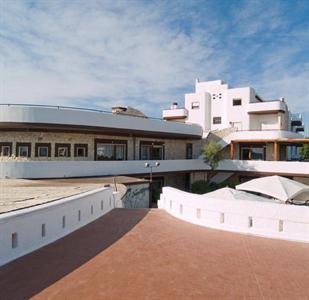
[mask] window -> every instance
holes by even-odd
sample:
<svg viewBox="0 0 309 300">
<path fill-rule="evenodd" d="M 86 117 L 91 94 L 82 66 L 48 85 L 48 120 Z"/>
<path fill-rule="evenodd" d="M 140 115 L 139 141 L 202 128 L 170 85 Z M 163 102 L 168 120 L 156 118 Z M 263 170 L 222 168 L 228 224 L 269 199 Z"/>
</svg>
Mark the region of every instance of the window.
<svg viewBox="0 0 309 300">
<path fill-rule="evenodd" d="M 11 156 L 12 152 L 12 143 L 4 142 L 6 143 L 0 143 L 0 156 Z"/>
<path fill-rule="evenodd" d="M 221 124 L 221 117 L 213 117 L 213 124 Z"/>
<path fill-rule="evenodd" d="M 199 109 L 200 105 L 200 103 L 195 101 L 196 102 L 192 102 L 191 105 L 191 109 Z"/>
<path fill-rule="evenodd" d="M 16 156 L 23 157 L 31 157 L 31 143 L 17 143 L 16 146 Z"/>
<path fill-rule="evenodd" d="M 160 142 L 153 142 L 141 141 L 140 144 L 140 159 L 143 160 L 163 160 L 164 158 L 164 143 Z"/>
<path fill-rule="evenodd" d="M 38 157 L 50 157 L 51 155 L 51 144 L 49 143 L 36 143 L 35 146 L 35 156 Z"/>
<path fill-rule="evenodd" d="M 187 143 L 186 146 L 186 159 L 192 159 L 193 151 L 193 147 L 192 143 Z"/>
<path fill-rule="evenodd" d="M 95 156 L 96 160 L 126 160 L 127 158 L 127 141 L 123 140 L 95 140 Z"/>
<path fill-rule="evenodd" d="M 266 158 L 266 146 L 265 144 L 259 145 L 253 145 L 241 144 L 240 147 L 240 159 L 243 160 L 265 160 Z"/>
<path fill-rule="evenodd" d="M 233 106 L 241 106 L 242 104 L 242 99 L 233 99 Z"/>
<path fill-rule="evenodd" d="M 74 156 L 77 157 L 88 157 L 88 144 L 75 144 L 74 147 Z"/>
<path fill-rule="evenodd" d="M 70 152 L 71 146 L 70 144 L 62 144 L 56 143 L 55 146 L 55 157 L 69 157 L 71 156 Z"/>
<path fill-rule="evenodd" d="M 18 236 L 17 232 L 13 232 L 15 233 L 12 233 L 11 239 L 12 247 L 13 249 L 18 247 Z"/>
</svg>

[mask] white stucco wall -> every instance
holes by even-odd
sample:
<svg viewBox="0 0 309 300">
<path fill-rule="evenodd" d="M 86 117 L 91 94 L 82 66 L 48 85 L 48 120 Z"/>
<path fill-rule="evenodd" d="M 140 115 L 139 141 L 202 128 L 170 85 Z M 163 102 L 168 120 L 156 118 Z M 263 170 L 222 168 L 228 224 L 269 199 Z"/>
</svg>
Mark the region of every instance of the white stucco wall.
<svg viewBox="0 0 309 300">
<path fill-rule="evenodd" d="M 196 82 L 195 87 L 195 93 L 185 94 L 185 106 L 189 113 L 188 115 L 187 122 L 198 124 L 202 126 L 204 131 L 215 130 L 221 130 L 233 126 L 241 130 L 264 130 L 275 129 L 288 130 L 288 109 L 287 104 L 283 101 L 265 101 L 261 102 L 256 99 L 256 93 L 254 89 L 250 87 L 231 88 L 220 80 L 215 81 L 201 82 Z M 199 101 L 202 103 L 207 103 L 207 105 L 202 104 L 200 110 L 192 110 L 191 105 L 192 101 Z M 233 99 L 241 99 L 243 103 L 239 106 L 233 106 Z M 213 117 L 221 117 L 221 124 L 213 124 Z M 276 111 L 285 111 L 285 113 L 279 113 L 269 116 L 270 113 L 274 113 Z M 207 112 L 205 115 L 205 108 Z"/>
<path fill-rule="evenodd" d="M 112 188 L 101 188 L 96 190 L 73 196 L 52 202 L 33 207 L 5 213 L 0 215 L 0 266 L 50 243 L 82 227 L 107 213 L 115 207 L 115 203 L 119 201 L 120 197 L 119 193 L 113 193 Z M 17 233 L 17 247 L 12 249 L 12 235 Z M 42 224 L 45 224 L 45 236 L 42 236 Z M 63 217 L 65 217 L 65 227 L 63 227 Z M 81 218 L 79 219 L 79 210 Z"/>
<path fill-rule="evenodd" d="M 150 170 L 149 168 L 145 168 L 146 161 L 139 160 L 133 160 L 129 161 L 36 161 L 0 162 L 0 178 L 54 178 L 75 177 L 98 176 L 120 175 L 149 174 Z M 208 170 L 211 168 L 201 160 L 197 159 L 186 160 L 161 160 L 159 167 L 153 167 L 153 173 L 201 170 Z M 156 161 L 147 161 L 152 165 L 154 165 Z"/>
<path fill-rule="evenodd" d="M 211 129 L 211 102 L 210 95 L 209 93 L 201 92 L 203 93 L 198 93 L 186 94 L 185 97 L 185 108 L 186 108 L 188 112 L 188 116 L 186 120 L 186 123 L 191 123 L 200 125 L 203 129 L 203 131 L 207 131 Z M 195 102 L 199 103 L 199 108 L 197 109 L 192 109 L 192 103 L 193 103 Z"/>
<path fill-rule="evenodd" d="M 207 227 L 236 232 L 256 235 L 274 238 L 292 240 L 304 242 L 309 242 L 309 207 L 288 205 L 278 203 L 253 201 L 217 199 L 206 198 L 205 196 L 188 193 L 169 187 L 164 187 L 158 205 L 159 208 L 164 209 L 173 216 L 191 223 Z"/>
<path fill-rule="evenodd" d="M 289 161 L 275 161 L 253 160 L 236 160 L 224 159 L 226 160 L 221 160 L 217 169 L 221 171 L 234 171 L 258 173 L 271 174 L 278 174 L 290 176 L 297 175 L 302 175 L 309 178 L 309 162 Z"/>
</svg>

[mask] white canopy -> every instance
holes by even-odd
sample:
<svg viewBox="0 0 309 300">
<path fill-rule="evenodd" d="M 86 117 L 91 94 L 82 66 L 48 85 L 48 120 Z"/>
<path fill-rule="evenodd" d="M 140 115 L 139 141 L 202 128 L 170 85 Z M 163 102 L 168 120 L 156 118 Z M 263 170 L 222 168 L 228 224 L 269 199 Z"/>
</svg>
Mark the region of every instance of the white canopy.
<svg viewBox="0 0 309 300">
<path fill-rule="evenodd" d="M 285 202 L 292 199 L 296 198 L 304 193 L 309 192 L 309 186 L 287 178 L 274 175 L 276 176 L 270 176 L 254 179 L 236 186 L 236 189 L 246 191 L 255 192 L 270 196 L 274 198 Z"/>
<path fill-rule="evenodd" d="M 269 202 L 273 200 L 271 200 L 267 198 L 259 196 L 245 192 L 236 190 L 228 187 L 226 187 L 207 193 L 203 194 L 203 196 L 210 198 L 217 199 L 236 200 L 246 200 L 265 201 Z"/>
</svg>

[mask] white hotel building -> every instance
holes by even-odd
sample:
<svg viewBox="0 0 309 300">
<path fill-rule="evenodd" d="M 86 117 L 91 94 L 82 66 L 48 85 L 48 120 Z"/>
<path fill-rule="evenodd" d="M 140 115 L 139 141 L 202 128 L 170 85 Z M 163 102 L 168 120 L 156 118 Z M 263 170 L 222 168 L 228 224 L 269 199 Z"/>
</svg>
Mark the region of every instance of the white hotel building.
<svg viewBox="0 0 309 300">
<path fill-rule="evenodd" d="M 196 82 L 195 93 L 185 94 L 185 108 L 178 108 L 176 103 L 169 109 L 163 111 L 163 120 L 148 118 L 136 110 L 118 107 L 111 112 L 52 106 L 0 104 L 0 178 L 54 178 L 117 175 L 128 175 L 140 177 L 147 177 L 150 171 L 144 167 L 145 162 L 160 161 L 160 166 L 153 169 L 154 177 L 160 184 L 186 189 L 196 180 L 205 179 L 210 168 L 201 160 L 201 148 L 208 140 L 215 139 L 220 143 L 226 159 L 221 162 L 218 168 L 217 183 L 232 178 L 237 181 L 250 176 L 259 176 L 267 174 L 279 174 L 305 181 L 309 180 L 309 162 L 291 161 L 297 152 L 294 148 L 308 142 L 301 133 L 305 129 L 300 115 L 292 115 L 284 99 L 265 101 L 251 87 L 233 88 L 219 80 L 206 82 Z"/>
</svg>

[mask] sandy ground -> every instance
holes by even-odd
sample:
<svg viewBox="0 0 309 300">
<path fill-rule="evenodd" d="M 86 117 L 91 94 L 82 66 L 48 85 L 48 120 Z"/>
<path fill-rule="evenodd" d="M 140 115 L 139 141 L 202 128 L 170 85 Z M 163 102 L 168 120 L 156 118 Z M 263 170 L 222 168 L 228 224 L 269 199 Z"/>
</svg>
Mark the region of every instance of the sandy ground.
<svg viewBox="0 0 309 300">
<path fill-rule="evenodd" d="M 110 183 L 114 188 L 113 177 L 99 177 L 97 178 L 60 179 L 44 180 L 5 179 L 0 179 L 0 213 L 2 213 L 18 209 L 29 207 L 56 200 L 88 191 L 102 187 L 106 184 Z M 139 182 L 144 180 L 130 177 L 120 176 L 115 178 L 117 183 L 118 183 L 117 188 L 121 193 L 125 193 L 125 187 L 123 183 Z"/>
<path fill-rule="evenodd" d="M 115 209 L 106 215 L 54 243 L 0 268 L 0 299 L 7 299 L 91 299 L 178 299 L 303 299 L 309 299 L 309 244 L 270 239 L 215 230 L 191 224 L 177 219 L 158 209 Z"/>
</svg>

